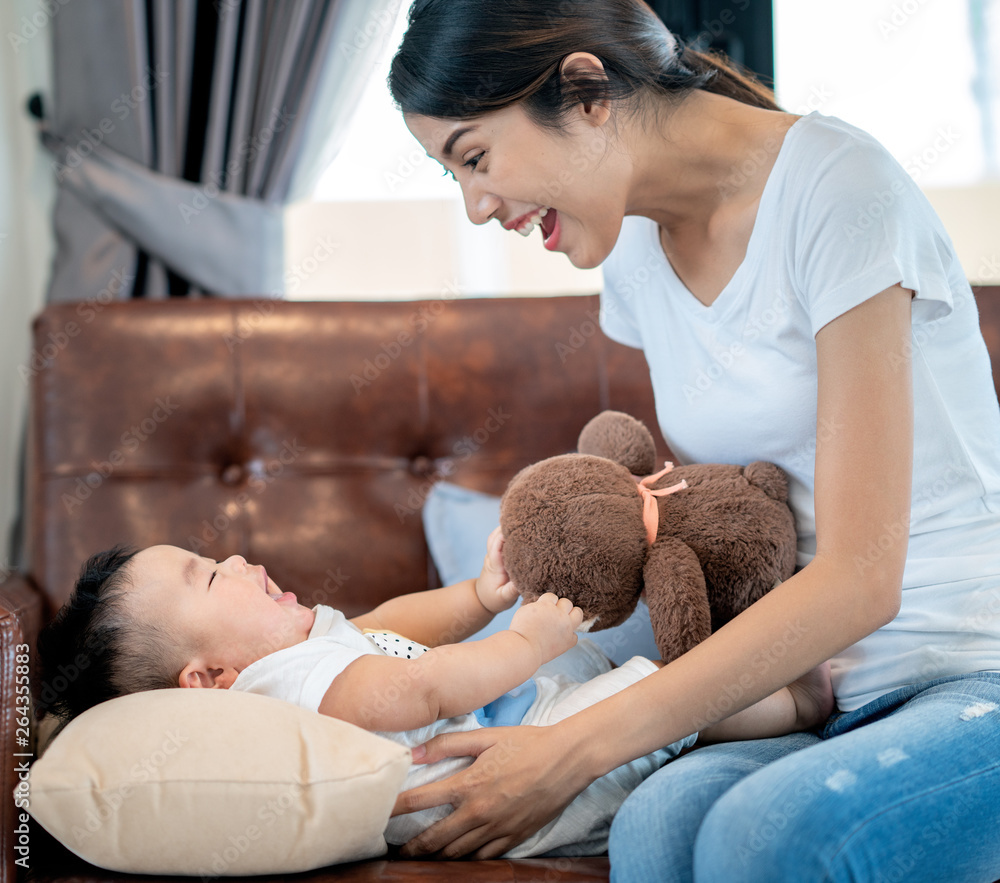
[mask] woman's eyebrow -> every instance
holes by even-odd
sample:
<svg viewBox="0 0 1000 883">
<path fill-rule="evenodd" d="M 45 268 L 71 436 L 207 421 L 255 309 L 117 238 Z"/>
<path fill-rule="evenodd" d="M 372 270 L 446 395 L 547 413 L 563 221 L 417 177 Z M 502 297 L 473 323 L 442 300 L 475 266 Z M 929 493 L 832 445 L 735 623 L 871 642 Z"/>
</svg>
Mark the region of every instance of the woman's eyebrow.
<svg viewBox="0 0 1000 883">
<path fill-rule="evenodd" d="M 447 158 L 450 158 L 452 150 L 456 141 L 463 135 L 476 129 L 476 126 L 467 126 L 458 129 L 450 135 L 445 144 L 442 151 L 442 155 Z"/>
</svg>

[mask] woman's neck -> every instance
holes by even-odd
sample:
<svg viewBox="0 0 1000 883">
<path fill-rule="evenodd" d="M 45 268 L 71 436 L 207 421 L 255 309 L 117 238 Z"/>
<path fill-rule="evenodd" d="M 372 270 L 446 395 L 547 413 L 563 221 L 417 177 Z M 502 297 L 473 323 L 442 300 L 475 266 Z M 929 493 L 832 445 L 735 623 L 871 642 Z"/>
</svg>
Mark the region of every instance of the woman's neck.
<svg viewBox="0 0 1000 883">
<path fill-rule="evenodd" d="M 625 135 L 633 165 L 626 214 L 650 217 L 667 231 L 709 230 L 716 215 L 753 203 L 759 198 L 788 128 L 799 118 L 793 115 L 759 108 L 697 89 L 665 112 L 653 115 L 654 124 L 646 124 L 636 115 Z"/>
</svg>

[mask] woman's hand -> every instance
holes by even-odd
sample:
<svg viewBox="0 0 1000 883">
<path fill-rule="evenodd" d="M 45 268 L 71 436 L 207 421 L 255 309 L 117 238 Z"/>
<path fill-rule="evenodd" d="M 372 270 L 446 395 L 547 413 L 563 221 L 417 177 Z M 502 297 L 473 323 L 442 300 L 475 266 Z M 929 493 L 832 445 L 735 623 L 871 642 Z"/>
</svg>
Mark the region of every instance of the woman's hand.
<svg viewBox="0 0 1000 883">
<path fill-rule="evenodd" d="M 552 727 L 500 727 L 438 736 L 414 752 L 414 762 L 429 763 L 448 757 L 471 756 L 478 758 L 470 767 L 448 778 L 403 792 L 396 800 L 393 816 L 450 803 L 455 807 L 453 812 L 402 847 L 403 856 L 430 856 L 451 859 L 467 856 L 477 859 L 496 858 L 512 848 L 551 821 L 590 781 L 568 769 L 564 745 Z"/>
</svg>

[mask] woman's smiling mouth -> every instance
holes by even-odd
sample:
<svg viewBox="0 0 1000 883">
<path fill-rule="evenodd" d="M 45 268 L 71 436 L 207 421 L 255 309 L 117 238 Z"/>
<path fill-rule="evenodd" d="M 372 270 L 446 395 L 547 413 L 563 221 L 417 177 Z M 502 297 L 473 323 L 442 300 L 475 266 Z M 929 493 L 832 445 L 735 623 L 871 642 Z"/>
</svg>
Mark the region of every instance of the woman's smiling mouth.
<svg viewBox="0 0 1000 883">
<path fill-rule="evenodd" d="M 503 225 L 505 229 L 509 230 L 514 229 L 521 235 L 526 237 L 530 235 L 538 224 L 539 225 L 550 210 L 548 207 L 540 207 Z"/>
</svg>

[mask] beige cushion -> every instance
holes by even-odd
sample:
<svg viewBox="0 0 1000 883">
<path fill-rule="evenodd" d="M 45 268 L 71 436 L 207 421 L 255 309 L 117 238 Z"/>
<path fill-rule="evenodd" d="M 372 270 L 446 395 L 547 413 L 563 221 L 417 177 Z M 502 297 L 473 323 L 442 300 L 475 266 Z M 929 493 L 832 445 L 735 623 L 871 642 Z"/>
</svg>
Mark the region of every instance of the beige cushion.
<svg viewBox="0 0 1000 883">
<path fill-rule="evenodd" d="M 385 853 L 383 831 L 410 764 L 410 750 L 354 726 L 275 699 L 240 692 L 177 689 L 135 694 L 103 703 L 80 716 L 59 733 L 31 769 L 30 811 L 37 821 L 74 853 L 98 866 L 116 871 L 213 876 L 296 872 Z"/>
</svg>

